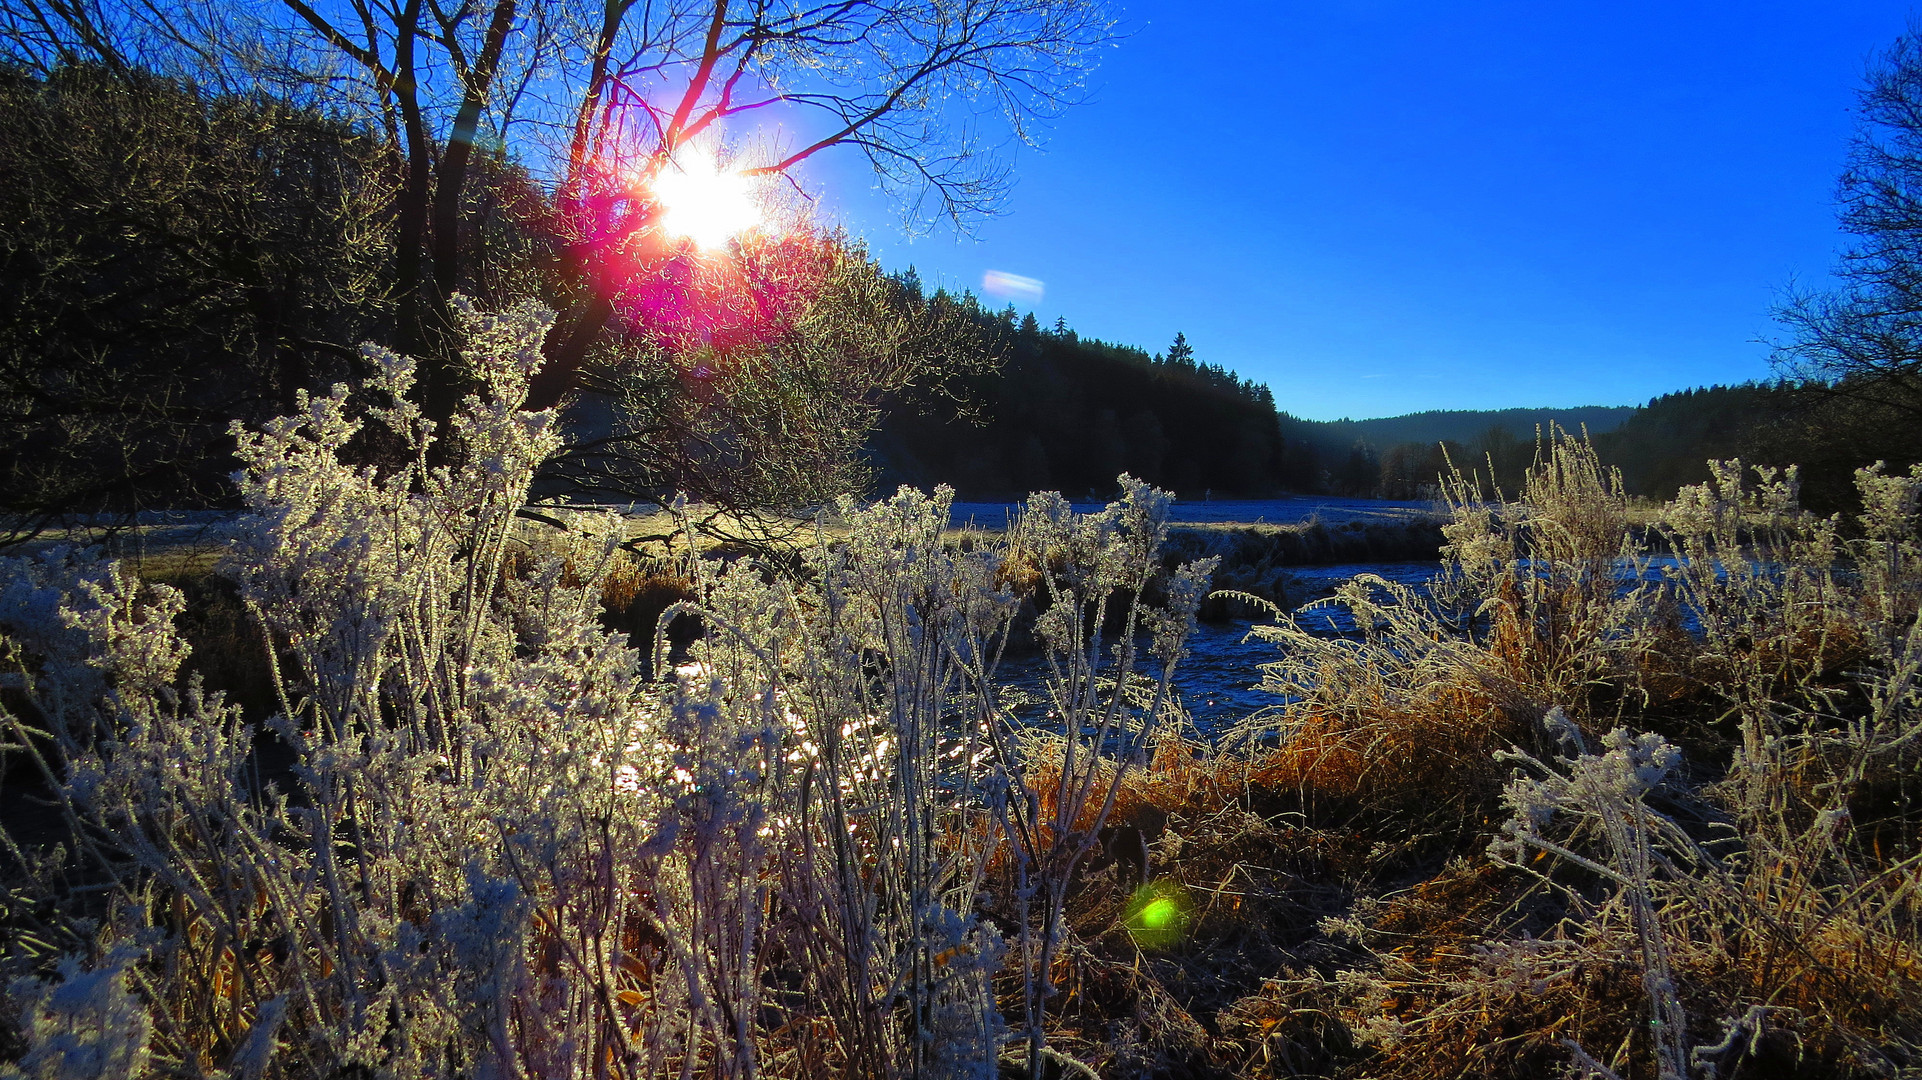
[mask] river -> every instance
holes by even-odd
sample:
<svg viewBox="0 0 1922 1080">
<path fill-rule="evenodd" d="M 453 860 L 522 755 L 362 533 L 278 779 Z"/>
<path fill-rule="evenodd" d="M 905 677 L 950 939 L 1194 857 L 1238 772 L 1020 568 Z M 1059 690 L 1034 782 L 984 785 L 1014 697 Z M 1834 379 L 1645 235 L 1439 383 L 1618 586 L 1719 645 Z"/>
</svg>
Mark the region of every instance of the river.
<svg viewBox="0 0 1922 1080">
<path fill-rule="evenodd" d="M 1178 500 L 1170 506 L 1170 524 L 1248 524 L 1291 525 L 1317 521 L 1332 526 L 1354 521 L 1402 521 L 1424 517 L 1447 517 L 1447 512 L 1432 502 L 1308 496 L 1295 496 L 1266 500 Z M 1022 503 L 956 502 L 950 509 L 951 526 L 959 528 L 1003 529 Z M 1073 500 L 1070 505 L 1078 513 L 1095 513 L 1105 508 L 1105 503 Z"/>
<path fill-rule="evenodd" d="M 1275 645 L 1247 637 L 1253 622 L 1241 619 L 1222 622 L 1201 622 L 1189 642 L 1190 655 L 1177 670 L 1176 683 L 1183 703 L 1201 734 L 1211 736 L 1252 712 L 1278 703 L 1276 698 L 1252 688 L 1261 679 L 1260 665 L 1275 658 Z M 1420 586 L 1441 570 L 1437 561 L 1291 567 L 1290 596 L 1302 598 L 1303 605 L 1330 594 L 1338 585 L 1360 574 L 1374 574 L 1389 581 Z M 1003 680 L 1031 692 L 1039 692 L 1045 661 L 1031 654 L 1003 661 Z M 1354 629 L 1344 609 L 1323 607 L 1300 613 L 1301 624 L 1315 632 L 1336 635 Z M 1037 707 L 1033 722 L 1049 727 L 1044 707 Z"/>
</svg>

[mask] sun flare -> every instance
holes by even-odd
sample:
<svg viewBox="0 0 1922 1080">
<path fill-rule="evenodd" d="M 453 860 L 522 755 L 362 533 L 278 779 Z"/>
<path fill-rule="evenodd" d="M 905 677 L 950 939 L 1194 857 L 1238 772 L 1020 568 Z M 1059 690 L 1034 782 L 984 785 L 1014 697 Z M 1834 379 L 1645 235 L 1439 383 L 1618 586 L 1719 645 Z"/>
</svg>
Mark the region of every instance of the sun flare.
<svg viewBox="0 0 1922 1080">
<path fill-rule="evenodd" d="M 732 238 L 760 226 L 764 222 L 756 178 L 724 168 L 708 149 L 691 145 L 683 147 L 654 177 L 651 188 L 663 211 L 659 224 L 666 233 L 692 240 L 703 249 L 720 249 Z"/>
</svg>

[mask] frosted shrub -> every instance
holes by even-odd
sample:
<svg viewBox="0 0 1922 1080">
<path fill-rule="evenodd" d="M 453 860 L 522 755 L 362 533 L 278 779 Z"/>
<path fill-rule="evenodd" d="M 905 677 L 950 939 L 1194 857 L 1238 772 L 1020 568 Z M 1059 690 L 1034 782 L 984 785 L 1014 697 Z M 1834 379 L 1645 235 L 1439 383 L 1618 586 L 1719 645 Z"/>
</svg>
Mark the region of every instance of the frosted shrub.
<svg viewBox="0 0 1922 1080">
<path fill-rule="evenodd" d="M 12 989 L 13 998 L 22 1003 L 22 1026 L 32 1046 L 15 1068 L 0 1068 L 0 1077 L 40 1080 L 106 1080 L 139 1076 L 146 1066 L 150 1024 L 143 1006 L 126 988 L 126 968 L 131 955 L 111 955 L 100 967 L 84 972 L 76 956 L 63 959 L 52 984 L 27 979 Z"/>
<path fill-rule="evenodd" d="M 1209 558 L 1183 565 L 1165 581 L 1163 607 L 1145 603 L 1166 537 L 1170 495 L 1123 475 L 1121 500 L 1095 515 L 1075 515 L 1057 492 L 1034 495 L 1011 531 L 1013 553 L 1026 571 L 1038 577 L 1037 601 L 1047 604 L 1034 625 L 1046 659 L 1045 691 L 1051 714 L 1062 723 L 1059 739 L 1038 738 L 1028 758 L 1042 768 L 1024 772 L 1019 759 L 1001 746 L 1013 795 L 1000 808 L 1002 826 L 1012 846 L 1015 901 L 1022 931 L 1020 945 L 1024 969 L 1037 973 L 1023 984 L 1030 1069 L 1040 1075 L 1045 1011 L 1056 992 L 1053 972 L 1066 944 L 1065 905 L 1074 874 L 1095 845 L 1130 771 L 1147 767 L 1160 730 L 1176 711 L 1171 685 L 1217 559 Z M 1147 656 L 1140 655 L 1141 635 L 1146 634 Z"/>
<path fill-rule="evenodd" d="M 1489 785 L 1488 753 L 1517 738 L 1537 739 L 1536 719 L 1550 706 L 1562 704 L 1582 717 L 1637 687 L 1636 657 L 1649 641 L 1660 613 L 1652 585 L 1620 586 L 1617 565 L 1642 566 L 1632 545 L 1619 480 L 1601 467 L 1586 444 L 1565 436 L 1548 442 L 1523 491 L 1524 503 L 1494 504 L 1458 473 L 1445 488 L 1453 509 L 1442 574 L 1424 590 L 1362 574 L 1301 614 L 1252 629 L 1253 636 L 1276 643 L 1280 656 L 1264 666 L 1261 687 L 1284 703 L 1244 719 L 1233 734 L 1239 743 L 1283 750 L 1266 771 L 1273 780 L 1327 793 L 1358 794 L 1365 776 L 1383 776 L 1375 794 L 1410 809 L 1479 797 L 1461 773 L 1481 774 L 1474 784 Z M 1320 629 L 1313 612 L 1336 608 L 1352 622 L 1353 632 L 1333 637 Z M 1392 843 L 1419 843 L 1424 837 L 1406 834 Z M 1440 793 L 1427 787 L 1448 777 Z"/>
<path fill-rule="evenodd" d="M 1709 483 L 1685 490 L 1638 536 L 1620 495 L 1584 444 L 1563 440 L 1539 463 L 1518 504 L 1486 504 L 1457 476 L 1447 566 L 1426 592 L 1360 578 L 1333 598 L 1355 616 L 1354 635 L 1322 640 L 1289 623 L 1261 632 L 1291 650 L 1267 669 L 1265 684 L 1292 699 L 1244 729 L 1261 753 L 1250 772 L 1357 799 L 1389 822 L 1418 826 L 1440 791 L 1461 803 L 1453 828 L 1480 817 L 1500 829 L 1478 863 L 1462 856 L 1414 892 L 1456 897 L 1503 889 L 1479 938 L 1407 943 L 1404 919 L 1428 901 L 1371 902 L 1324 925 L 1362 958 L 1336 981 L 1354 1034 L 1401 1075 L 1532 1074 L 1548 1066 L 1547 1048 L 1582 1076 L 1720 1077 L 1786 1069 L 1820 1075 L 1905 1076 L 1922 1062 L 1922 944 L 1914 898 L 1916 774 L 1922 758 L 1922 646 L 1914 517 L 1922 479 L 1865 468 L 1857 476 L 1864 509 L 1851 541 L 1839 518 L 1818 518 L 1799 507 L 1795 473 L 1714 463 Z M 1720 760 L 1685 759 L 1673 732 L 1691 734 Z M 1477 759 L 1511 768 L 1499 787 Z M 1442 788 L 1427 761 L 1453 758 Z"/>
<path fill-rule="evenodd" d="M 1834 570 L 1843 552 L 1839 517 L 1822 519 L 1800 508 L 1797 470 L 1756 469 L 1753 483 L 1739 460 L 1711 463 L 1711 479 L 1705 484 L 1684 488 L 1663 512 L 1658 526 L 1677 560 L 1664 576 L 1674 596 L 1698 627 L 1703 646 L 1695 668 L 1734 700 L 1765 709 L 1769 702 L 1792 699 L 1810 685 L 1810 679 L 1846 662 L 1861 641 L 1860 596 L 1840 588 Z"/>
<path fill-rule="evenodd" d="M 441 432 L 410 403 L 414 362 L 370 347 L 368 381 L 311 398 L 259 431 L 236 430 L 247 514 L 225 566 L 267 642 L 280 707 L 260 727 L 180 673 L 191 652 L 173 627 L 184 599 L 80 553 L 9 560 L 0 623 L 29 713 L 5 716 L 13 741 L 62 799 L 79 854 L 114 900 L 86 964 L 70 957 L 50 984 L 16 984 L 30 1075 L 133 1074 L 516 1076 L 994 1075 L 1007 1037 L 993 982 L 1013 955 L 1032 1061 L 1045 1054 L 1042 1023 L 1068 877 L 1094 841 L 1122 773 L 1146 760 L 1207 572 L 1194 566 L 1158 584 L 1167 495 L 1129 481 L 1122 502 L 1086 519 L 1042 498 L 1006 548 L 955 549 L 943 539 L 951 491 L 843 508 L 845 536 L 818 541 L 798 578 L 750 562 L 685 558 L 696 599 L 662 616 L 691 615 L 703 632 L 683 656 L 641 656 L 600 618 L 605 579 L 628 558 L 619 517 L 580 513 L 565 536 L 524 534 L 515 522 L 536 466 L 558 446 L 552 413 L 519 411 L 550 315 L 531 307 L 488 316 L 459 301 L 467 364 L 482 384 Z M 1031 760 L 993 677 L 1018 601 L 1019 562 L 1047 583 L 1056 704 L 1071 720 L 1052 774 Z M 349 463 L 368 438 L 395 451 L 381 467 Z M 1138 629 L 1156 670 L 1133 675 Z M 982 914 L 1010 912 L 1016 948 Z"/>
<path fill-rule="evenodd" d="M 788 826 L 799 856 L 781 869 L 780 900 L 800 917 L 785 926 L 780 951 L 800 976 L 797 991 L 834 1019 L 855 1056 L 842 1066 L 876 1076 L 898 1066 L 958 1075 L 993 1070 L 1002 1032 L 987 981 L 1001 963 L 1001 944 L 993 928 L 979 919 L 977 901 L 993 837 L 983 821 L 986 801 L 1001 797 L 987 741 L 998 718 L 984 712 L 980 698 L 988 650 L 1012 613 L 1013 600 L 995 579 L 993 559 L 951 551 L 941 543 L 952 493 L 944 488 L 932 497 L 907 490 L 865 512 L 845 505 L 846 540 L 817 546 L 811 559 L 815 589 L 782 593 L 774 610 L 757 595 L 742 595 L 729 621 L 755 622 L 763 609 L 784 611 L 794 679 L 781 690 L 795 739 L 784 764 L 803 815 Z"/>
<path fill-rule="evenodd" d="M 1922 605 L 1922 545 L 1918 545 L 1918 514 L 1922 514 L 1922 465 L 1912 466 L 1906 475 L 1886 475 L 1883 462 L 1856 471 L 1855 478 L 1863 506 L 1858 525 L 1863 536 L 1856 559 L 1865 594 L 1875 606 L 1873 615 L 1883 627 L 1898 627 L 1914 619 Z M 1884 647 L 1893 644 L 1884 639 Z"/>
<path fill-rule="evenodd" d="M 1687 866 L 1702 860 L 1702 852 L 1673 820 L 1647 807 L 1646 797 L 1658 790 L 1681 759 L 1680 751 L 1655 734 L 1636 736 L 1620 728 L 1607 733 L 1602 754 L 1586 754 L 1579 732 L 1560 710 L 1550 710 L 1545 726 L 1570 747 L 1566 774 L 1518 751 L 1503 756 L 1531 767 L 1510 782 L 1503 798 L 1512 815 L 1490 853 L 1497 861 L 1525 867 L 1530 848 L 1563 857 L 1619 886 L 1615 896 L 1639 949 L 1639 965 L 1649 1004 L 1651 1034 L 1660 1077 L 1681 1079 L 1689 1073 L 1683 1047 L 1689 1028 L 1675 984 L 1656 877 L 1657 866 Z M 1557 817 L 1574 817 L 1577 831 L 1599 833 L 1606 852 L 1604 861 L 1586 857 L 1551 835 Z M 1587 921 L 1590 936 L 1608 932 L 1608 905 Z"/>
<path fill-rule="evenodd" d="M 1243 726 L 1243 736 L 1258 740 L 1278 719 L 1298 725 L 1305 716 L 1343 716 L 1347 725 L 1445 700 L 1454 708 L 1473 707 L 1533 739 L 1536 716 L 1557 705 L 1585 724 L 1592 713 L 1707 686 L 1741 711 L 1824 693 L 1821 685 L 1877 640 L 1883 657 L 1914 616 L 1922 580 L 1922 558 L 1916 554 L 1913 509 L 1922 478 L 1885 476 L 1871 468 L 1858 475 L 1866 509 L 1854 549 L 1842 538 L 1840 518 L 1819 518 L 1799 508 L 1795 470 L 1758 470 L 1752 483 L 1739 461 L 1713 463 L 1710 483 L 1684 489 L 1641 536 L 1631 529 L 1620 483 L 1585 444 L 1567 436 L 1548 442 L 1517 503 L 1489 503 L 1474 484 L 1457 473 L 1446 487 L 1452 507 L 1442 575 L 1421 591 L 1363 575 L 1317 606 L 1346 609 L 1357 632 L 1332 639 L 1298 618 L 1254 630 L 1282 647 L 1283 658 L 1264 667 L 1266 688 L 1300 706 L 1258 715 Z M 1852 554 L 1860 573 L 1854 584 L 1839 582 L 1836 569 Z"/>
<path fill-rule="evenodd" d="M 1561 892 L 1579 917 L 1559 959 L 1533 968 L 1538 984 L 1569 979 L 1572 966 L 1611 956 L 1639 971 L 1648 1003 L 1653 1054 L 1661 1076 L 1716 1076 L 1761 1052 L 1761 1038 L 1771 1030 L 1802 1042 L 1806 1054 L 1847 1071 L 1888 1076 L 1915 1060 L 1922 981 L 1907 959 L 1918 955 L 1913 903 L 1899 866 L 1878 870 L 1876 855 L 1851 836 L 1849 804 L 1863 795 L 1866 761 L 1896 752 L 1919 731 L 1915 697 L 1893 710 L 1888 679 L 1872 681 L 1878 719 L 1902 721 L 1841 732 L 1807 731 L 1739 750 L 1730 779 L 1704 792 L 1673 784 L 1682 754 L 1658 735 L 1612 731 L 1598 754 L 1586 752 L 1563 717 L 1551 711 L 1549 725 L 1570 735 L 1569 754 L 1553 767 L 1517 751 L 1505 756 L 1523 766 L 1505 793 L 1511 816 L 1490 852 L 1497 861 L 1533 870 L 1543 866 L 1530 853 L 1545 854 L 1577 871 L 1574 877 L 1543 872 L 1540 880 Z M 1690 1022 L 1684 1003 L 1690 997 L 1710 1005 L 1715 1017 Z M 1610 1073 L 1572 1041 L 1577 1060 Z M 1604 884 L 1599 894 L 1580 883 L 1583 876 Z M 1903 958 L 1890 968 L 1872 958 Z M 1524 946 L 1505 942 L 1498 953 Z"/>
</svg>

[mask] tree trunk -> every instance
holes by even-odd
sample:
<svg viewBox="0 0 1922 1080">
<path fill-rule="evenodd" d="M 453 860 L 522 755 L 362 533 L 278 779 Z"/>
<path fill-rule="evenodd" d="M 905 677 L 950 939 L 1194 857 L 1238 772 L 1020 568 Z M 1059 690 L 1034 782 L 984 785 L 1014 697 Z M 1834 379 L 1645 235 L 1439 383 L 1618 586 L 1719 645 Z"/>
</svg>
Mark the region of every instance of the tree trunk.
<svg viewBox="0 0 1922 1080">
<path fill-rule="evenodd" d="M 606 291 L 590 278 L 583 299 L 559 321 L 556 331 L 549 334 L 544 347 L 545 361 L 530 381 L 528 397 L 524 407 L 532 411 L 558 406 L 578 384 L 581 369 L 592 346 L 613 316 L 614 306 Z"/>
</svg>

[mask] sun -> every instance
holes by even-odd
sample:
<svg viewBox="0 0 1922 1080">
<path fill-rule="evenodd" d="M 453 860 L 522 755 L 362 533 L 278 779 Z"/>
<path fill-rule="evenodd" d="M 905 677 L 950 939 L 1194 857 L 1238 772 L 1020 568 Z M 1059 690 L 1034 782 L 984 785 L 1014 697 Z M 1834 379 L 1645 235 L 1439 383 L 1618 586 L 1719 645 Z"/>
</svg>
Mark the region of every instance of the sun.
<svg viewBox="0 0 1922 1080">
<path fill-rule="evenodd" d="M 732 238 L 762 225 L 763 216 L 756 178 L 723 168 L 709 149 L 687 144 L 656 174 L 650 187 L 662 210 L 659 227 L 670 235 L 688 238 L 704 249 L 721 249 Z"/>
</svg>

